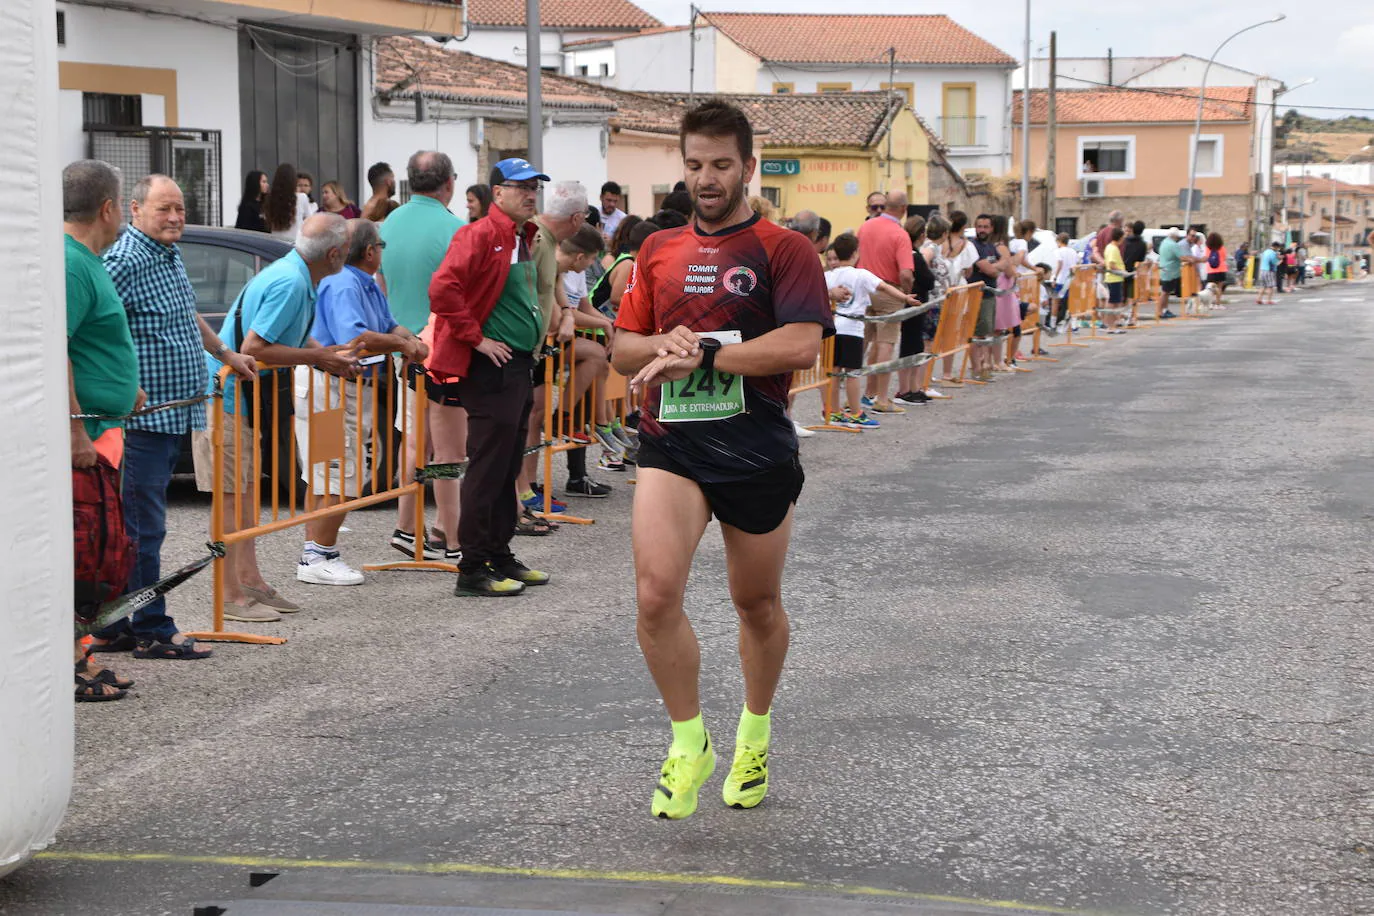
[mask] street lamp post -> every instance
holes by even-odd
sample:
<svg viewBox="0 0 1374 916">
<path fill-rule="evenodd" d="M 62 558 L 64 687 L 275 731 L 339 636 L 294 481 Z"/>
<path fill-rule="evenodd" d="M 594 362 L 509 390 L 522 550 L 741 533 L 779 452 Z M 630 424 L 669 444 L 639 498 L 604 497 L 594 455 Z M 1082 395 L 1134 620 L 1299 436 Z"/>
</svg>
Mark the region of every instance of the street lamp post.
<svg viewBox="0 0 1374 916">
<path fill-rule="evenodd" d="M 1270 126 L 1269 153 L 1266 171 L 1264 201 L 1265 212 L 1260 213 L 1256 225 L 1256 236 L 1255 241 L 1258 247 L 1262 247 L 1272 240 L 1272 233 L 1260 228 L 1272 220 L 1273 168 L 1276 163 L 1274 149 L 1277 130 L 1277 118 L 1276 114 L 1277 102 L 1280 97 L 1317 82 L 1317 77 L 1310 77 L 1290 87 L 1277 91 L 1272 95 L 1270 105 L 1265 117 Z M 1284 230 L 1286 243 L 1289 226 L 1287 185 L 1288 181 L 1288 172 L 1285 166 L 1284 177 Z M 1260 122 L 1259 137 L 1263 137 L 1265 122 Z"/>
<path fill-rule="evenodd" d="M 1281 13 L 1270 19 L 1242 28 L 1228 37 L 1218 46 L 1209 59 L 1204 71 L 1199 92 L 1190 158 L 1189 181 L 1185 204 L 1183 227 L 1185 233 L 1189 230 L 1192 213 L 1192 201 L 1196 179 L 1198 148 L 1200 141 L 1200 133 L 1207 79 L 1210 69 L 1221 50 L 1233 39 L 1246 32 L 1268 24 L 1279 22 L 1287 17 Z"/>
</svg>

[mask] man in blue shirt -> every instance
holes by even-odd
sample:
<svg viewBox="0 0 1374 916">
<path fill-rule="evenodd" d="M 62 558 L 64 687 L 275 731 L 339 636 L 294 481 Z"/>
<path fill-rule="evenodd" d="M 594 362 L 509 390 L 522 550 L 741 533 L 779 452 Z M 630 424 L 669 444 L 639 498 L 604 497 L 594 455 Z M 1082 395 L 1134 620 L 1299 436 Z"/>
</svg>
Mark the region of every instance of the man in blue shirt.
<svg viewBox="0 0 1374 916">
<path fill-rule="evenodd" d="M 1267 304 L 1276 304 L 1275 293 L 1276 289 L 1281 245 L 1277 242 L 1272 242 L 1270 247 L 1265 249 L 1260 257 L 1257 282 L 1258 290 L 1256 304 L 1266 304 L 1267 293 Z"/>
<path fill-rule="evenodd" d="M 364 444 L 371 441 L 376 412 L 385 410 L 386 401 L 378 385 L 392 378 L 385 358 L 354 381 L 345 381 L 303 364 L 295 367 L 295 420 L 298 451 L 308 484 L 307 511 L 340 503 L 342 499 L 360 497 L 362 483 L 372 477 Z M 311 337 L 322 346 L 344 345 L 355 351 L 400 352 L 409 363 L 422 364 L 429 351 L 416 335 L 393 318 L 387 298 L 373 278 L 381 265 L 385 243 L 380 239 L 377 224 L 365 219 L 350 220 L 351 236 L 347 266 L 339 273 L 325 278 L 320 284 Z M 337 538 L 345 513 L 306 523 L 306 540 L 297 571 L 297 580 L 316 585 L 346 586 L 363 584 L 364 575 L 343 561 L 337 548 Z M 312 415 L 341 408 L 343 456 L 311 456 Z M 389 475 L 377 475 L 378 489 L 389 485 Z"/>
<path fill-rule="evenodd" d="M 139 361 L 139 380 L 151 406 L 194 399 L 205 391 L 207 383 L 205 353 L 216 355 L 244 380 L 254 378 L 254 360 L 227 348 L 196 310 L 196 297 L 177 246 L 186 223 L 184 195 L 172 178 L 155 174 L 140 179 L 131 195 L 131 224 L 103 256 L 104 265 L 122 301 Z M 126 530 L 137 546 L 137 561 L 127 586 L 130 593 L 154 584 L 160 579 L 160 552 L 166 533 L 166 492 L 187 432 L 205 429 L 205 406 L 200 401 L 126 421 L 122 490 Z M 91 646 L 95 652 L 133 651 L 134 657 L 184 660 L 208 657 L 211 653 L 180 633 L 160 597 L 96 634 Z"/>
<path fill-rule="evenodd" d="M 1178 228 L 1171 228 L 1166 239 L 1161 241 L 1159 248 L 1159 263 L 1160 293 L 1156 305 L 1156 321 L 1176 317 L 1168 309 L 1169 295 L 1181 296 L 1181 283 L 1182 255 L 1186 252 L 1181 243 L 1182 233 Z"/>
<path fill-rule="evenodd" d="M 348 379 L 356 376 L 358 368 L 357 358 L 347 346 L 322 346 L 310 336 L 315 314 L 317 284 L 343 269 L 348 249 L 349 226 L 343 218 L 335 214 L 320 213 L 305 219 L 293 250 L 252 278 L 226 314 L 219 336 L 225 344 L 269 366 L 310 366 Z M 253 504 L 251 481 L 259 473 L 252 396 L 239 397 L 238 384 L 228 383 L 223 397 L 224 425 L 223 475 L 214 481 L 212 448 L 207 433 L 197 434 L 197 479 L 202 489 L 221 488 L 233 508 L 224 514 L 225 534 L 254 525 L 259 511 Z M 225 561 L 225 618 L 245 622 L 274 622 L 281 619 L 277 611 L 295 612 L 300 607 L 276 592 L 261 576 L 253 540 L 229 545 Z M 265 388 L 274 386 L 276 373 L 260 373 L 257 383 Z M 221 366 L 210 356 L 211 374 L 217 374 Z M 278 405 L 278 410 L 291 411 L 290 401 Z M 263 435 L 274 436 L 276 431 L 263 430 Z"/>
</svg>

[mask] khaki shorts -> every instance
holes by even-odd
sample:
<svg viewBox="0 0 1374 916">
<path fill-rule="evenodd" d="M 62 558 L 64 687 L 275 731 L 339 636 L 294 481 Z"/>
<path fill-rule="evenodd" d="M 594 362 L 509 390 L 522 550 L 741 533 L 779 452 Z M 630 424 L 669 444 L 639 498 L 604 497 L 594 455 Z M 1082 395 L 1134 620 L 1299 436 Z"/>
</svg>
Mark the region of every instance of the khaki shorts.
<svg viewBox="0 0 1374 916">
<path fill-rule="evenodd" d="M 356 498 L 361 495 L 360 482 L 370 479 L 369 455 L 373 426 L 373 386 L 346 381 L 309 367 L 299 366 L 294 371 L 294 429 L 300 463 L 313 494 Z M 312 458 L 312 446 L 321 453 L 319 458 Z M 359 417 L 360 391 L 364 409 Z M 361 419 L 361 449 L 358 423 Z M 313 375 L 313 399 L 311 388 Z"/>
<path fill-rule="evenodd" d="M 237 443 L 234 434 L 234 415 L 223 414 L 224 455 L 221 479 L 221 492 L 226 493 L 250 492 L 254 472 L 256 449 L 254 433 L 248 417 L 242 417 Z M 197 488 L 203 492 L 214 492 L 214 453 L 211 430 L 192 432 L 192 448 Z M 242 454 L 237 482 L 235 476 L 235 454 Z M 218 409 L 212 401 L 211 410 Z M 208 421 L 214 422 L 213 415 Z"/>
<path fill-rule="evenodd" d="M 865 346 L 870 346 L 875 343 L 880 344 L 895 345 L 900 341 L 901 323 L 896 321 L 881 323 L 865 323 L 864 328 Z M 871 316 L 886 315 L 891 314 L 905 307 L 905 303 L 879 295 L 871 300 L 865 314 Z"/>
</svg>

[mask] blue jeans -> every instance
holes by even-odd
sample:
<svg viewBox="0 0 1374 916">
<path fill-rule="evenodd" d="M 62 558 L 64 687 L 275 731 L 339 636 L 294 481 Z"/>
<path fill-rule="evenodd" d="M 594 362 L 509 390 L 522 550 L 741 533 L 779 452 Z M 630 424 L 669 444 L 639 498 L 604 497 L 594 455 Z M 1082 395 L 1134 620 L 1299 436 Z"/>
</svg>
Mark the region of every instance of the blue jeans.
<svg viewBox="0 0 1374 916">
<path fill-rule="evenodd" d="M 122 492 L 126 531 L 137 547 L 137 558 L 126 592 L 133 592 L 156 583 L 160 577 L 160 553 L 166 533 L 166 498 L 168 486 L 181 450 L 182 435 L 133 430 L 125 432 Z M 116 622 L 94 635 L 103 640 L 113 640 L 130 632 L 137 640 L 167 642 L 178 631 L 172 618 L 167 615 L 165 597 L 159 597 L 129 617 Z"/>
</svg>

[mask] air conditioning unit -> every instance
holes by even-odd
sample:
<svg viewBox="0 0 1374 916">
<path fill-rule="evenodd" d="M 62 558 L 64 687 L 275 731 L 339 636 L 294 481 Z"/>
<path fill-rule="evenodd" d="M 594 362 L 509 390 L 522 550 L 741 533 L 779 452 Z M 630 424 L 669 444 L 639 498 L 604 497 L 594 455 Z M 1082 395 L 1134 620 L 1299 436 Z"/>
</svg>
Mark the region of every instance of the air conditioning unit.
<svg viewBox="0 0 1374 916">
<path fill-rule="evenodd" d="M 1099 198 L 1105 196 L 1105 183 L 1103 179 L 1099 178 L 1083 178 L 1081 181 L 1081 197 L 1086 198 Z"/>
</svg>

